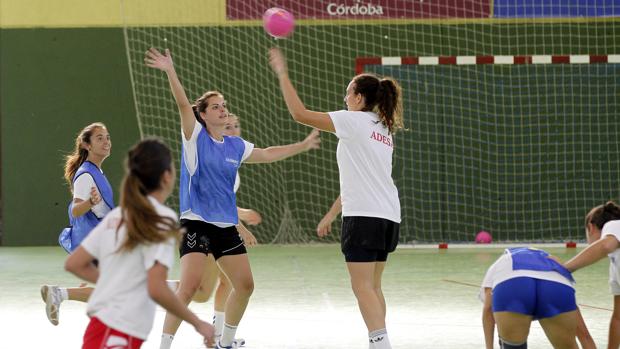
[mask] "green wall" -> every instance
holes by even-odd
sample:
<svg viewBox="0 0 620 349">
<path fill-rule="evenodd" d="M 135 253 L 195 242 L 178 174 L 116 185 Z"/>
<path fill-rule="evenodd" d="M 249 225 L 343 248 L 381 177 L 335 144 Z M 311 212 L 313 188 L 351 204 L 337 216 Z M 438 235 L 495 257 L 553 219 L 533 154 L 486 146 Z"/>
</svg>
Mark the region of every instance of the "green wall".
<svg viewBox="0 0 620 349">
<path fill-rule="evenodd" d="M 410 73 L 410 85 L 404 86 L 409 94 L 406 105 L 406 126 L 412 130 L 396 135 L 394 178 L 398 181 L 403 209 L 401 241 L 471 241 L 478 230 L 487 229 L 502 240 L 558 240 L 583 238 L 582 217 L 591 206 L 608 199 L 618 199 L 620 160 L 609 140 L 620 136 L 616 127 L 600 128 L 615 119 L 619 120 L 617 70 L 582 72 L 574 79 L 572 67 L 548 66 L 482 66 L 478 67 L 400 67 L 386 73 L 399 77 Z M 164 74 L 143 66 L 142 59 L 146 44 L 171 49 L 179 75 L 191 99 L 210 89 L 219 89 L 227 97 L 230 109 L 241 116 L 245 137 L 260 146 L 295 142 L 302 138 L 307 128 L 295 124 L 288 115 L 266 58 L 268 47 L 280 45 L 287 56 L 291 77 L 308 109 L 325 111 L 341 109 L 344 90 L 354 71 L 355 58 L 362 56 L 510 55 L 611 54 L 620 52 L 620 22 L 599 21 L 594 23 L 504 23 L 299 26 L 290 40 L 272 41 L 260 27 L 221 28 L 217 27 L 134 28 L 128 31 L 136 82 L 140 87 L 138 102 L 147 132 L 163 135 L 172 142 L 178 142 L 177 112 L 169 93 Z M 263 241 L 302 242 L 317 240 L 314 228 L 339 192 L 335 156 L 336 138 L 331 135 L 323 135 L 322 149 L 272 165 L 245 165 L 241 168 L 242 184 L 238 197 L 242 205 L 259 209 L 266 220 L 255 230 Z M 536 129 L 537 118 L 558 117 L 566 113 L 568 118 L 550 121 L 566 133 L 561 138 L 553 137 L 554 128 Z M 574 137 L 575 164 L 570 147 L 541 146 L 536 138 L 547 131 L 550 144 L 565 145 Z M 557 109 L 540 112 L 519 109 L 519 105 L 543 106 L 548 102 Z M 561 171 L 553 167 L 553 161 L 535 157 L 542 153 L 554 160 L 562 156 Z M 524 139 L 533 138 L 529 145 L 514 143 L 511 132 L 516 132 Z M 592 167 L 587 156 L 591 152 L 600 156 L 601 166 Z M 477 131 L 491 135 L 479 144 L 470 141 Z M 430 77 L 427 84 L 419 84 L 415 75 L 425 70 Z M 457 164 L 463 156 L 475 157 L 474 164 Z M 550 162 L 530 173 L 530 163 Z M 528 146 L 537 153 L 528 158 L 521 156 Z M 536 100 L 546 93 L 558 98 L 550 101 Z M 484 122 L 482 112 L 496 117 L 488 124 Z M 597 87 L 598 74 L 609 89 Z M 545 89 L 546 79 L 555 79 L 553 87 Z M 520 127 L 528 119 L 535 128 Z M 498 155 L 493 143 L 503 144 Z M 429 93 L 416 93 L 428 88 Z M 510 85 L 520 84 L 521 90 Z"/>
<path fill-rule="evenodd" d="M 101 121 L 108 126 L 113 142 L 112 155 L 103 163 L 103 169 L 116 190 L 122 175 L 122 161 L 126 149 L 139 138 L 122 32 L 122 29 L 1 29 L 0 34 L 0 77 L 2 162 L 3 228 L 3 244 L 8 246 L 19 245 L 54 245 L 59 232 L 67 223 L 67 204 L 71 197 L 63 178 L 63 155 L 73 150 L 77 133 L 90 122 Z"/>
<path fill-rule="evenodd" d="M 59 230 L 67 223 L 66 206 L 70 196 L 62 177 L 63 154 L 72 150 L 76 133 L 89 122 L 102 121 L 108 125 L 113 141 L 112 155 L 102 166 L 116 189 L 121 177 L 123 152 L 139 138 L 122 28 L 81 29 L 0 29 L 0 86 L 3 217 L 3 244 L 8 245 L 54 245 Z M 595 23 L 497 23 L 449 25 L 421 24 L 298 27 L 292 40 L 279 41 L 289 58 L 292 77 L 307 105 L 316 110 L 341 109 L 344 87 L 353 74 L 354 58 L 360 56 L 409 56 L 507 54 L 597 54 L 620 53 L 620 22 L 599 21 Z M 304 127 L 293 124 L 286 112 L 273 76 L 266 64 L 266 50 L 274 44 L 259 27 L 176 28 L 152 27 L 130 29 L 130 54 L 137 84 L 141 118 L 147 122 L 145 133 L 166 136 L 178 151 L 178 129 L 176 112 L 164 76 L 147 70 L 142 63 L 143 52 L 151 45 L 161 46 L 165 36 L 178 64 L 179 73 L 191 99 L 210 88 L 220 89 L 228 96 L 232 111 L 242 115 L 245 133 L 250 140 L 262 146 L 298 141 L 307 132 Z M 242 188 L 238 199 L 243 206 L 262 208 L 268 201 L 270 209 L 261 209 L 266 222 L 255 230 L 264 241 L 306 241 L 314 239 L 313 228 L 338 192 L 335 157 L 335 136 L 323 136 L 323 149 L 279 164 L 246 166 L 242 170 Z M 420 216 L 424 203 L 418 200 L 429 191 L 423 191 L 405 203 L 402 241 L 429 240 L 435 237 L 467 240 L 463 234 L 472 229 L 464 223 L 468 217 L 456 215 L 452 223 L 441 226 L 424 225 L 442 217 Z M 552 213 L 575 215 L 589 206 L 618 194 L 615 188 L 588 197 L 587 190 L 601 183 L 584 182 L 580 200 L 569 202 Z M 400 143 L 423 140 L 416 115 L 408 114 L 407 126 L 415 131 L 398 135 Z M 448 201 L 450 186 L 446 184 L 433 188 Z M 581 227 L 572 220 L 560 229 L 581 233 Z M 398 173 L 406 173 L 401 157 L 394 162 Z M 611 151 L 597 156 L 604 162 L 618 154 Z M 527 225 L 528 232 L 516 237 L 527 238 L 539 228 Z M 183 38 L 197 42 L 195 47 L 180 45 Z M 508 212 L 521 209 L 515 205 L 502 208 Z M 430 215 L 441 215 L 442 208 L 440 204 Z M 431 159 L 421 166 L 438 166 Z M 529 218 L 505 216 L 506 220 Z M 473 211 L 475 215 L 489 214 L 484 211 Z M 585 166 L 590 159 L 582 159 Z"/>
</svg>

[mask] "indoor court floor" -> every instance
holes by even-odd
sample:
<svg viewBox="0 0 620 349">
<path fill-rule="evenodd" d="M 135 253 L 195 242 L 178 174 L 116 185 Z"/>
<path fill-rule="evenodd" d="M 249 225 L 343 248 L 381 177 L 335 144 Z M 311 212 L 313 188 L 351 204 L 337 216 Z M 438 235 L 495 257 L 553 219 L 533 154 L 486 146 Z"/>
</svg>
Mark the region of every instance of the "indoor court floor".
<svg viewBox="0 0 620 349">
<path fill-rule="evenodd" d="M 339 348 L 368 349 L 366 330 L 351 289 L 343 258 L 337 245 L 274 246 L 267 245 L 249 249 L 249 253 L 255 281 L 255 291 L 237 333 L 239 337 L 246 339 L 248 349 L 271 348 Z M 482 304 L 478 298 L 479 286 L 486 270 L 504 249 L 499 247 L 473 248 L 451 245 L 447 251 L 434 248 L 400 248 L 390 256 L 383 280 L 383 288 L 388 307 L 387 328 L 393 348 L 478 349 L 484 345 L 481 321 Z M 85 313 L 85 304 L 71 301 L 64 302 L 60 309 L 60 324 L 56 327 L 49 323 L 39 293 L 41 284 L 54 284 L 71 287 L 79 285 L 79 280 L 62 269 L 66 255 L 60 247 L 1 247 L 0 252 L 0 326 L 2 330 L 3 348 L 79 348 L 88 319 Z M 607 283 L 607 260 L 575 273 L 578 301 L 587 324 L 599 347 L 605 346 L 612 302 Z M 172 348 L 201 348 L 201 339 L 188 324 L 182 324 Z M 158 308 L 153 330 L 143 349 L 158 349 L 164 315 L 163 309 Z M 534 348 L 550 348 L 538 323 L 533 323 L 528 346 Z M 212 318 L 212 301 L 202 304 L 192 303 L 191 308 L 205 320 Z M 555 247 L 546 249 L 565 261 L 580 250 Z M 178 264 L 170 274 L 170 278 L 179 278 Z"/>
</svg>

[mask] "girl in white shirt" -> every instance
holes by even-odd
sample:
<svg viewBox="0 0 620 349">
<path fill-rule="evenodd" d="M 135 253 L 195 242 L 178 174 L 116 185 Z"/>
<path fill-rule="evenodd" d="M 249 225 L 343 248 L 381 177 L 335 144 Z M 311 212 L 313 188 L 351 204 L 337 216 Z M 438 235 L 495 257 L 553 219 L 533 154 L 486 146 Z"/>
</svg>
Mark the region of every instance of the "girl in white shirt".
<svg viewBox="0 0 620 349">
<path fill-rule="evenodd" d="M 66 157 L 64 176 L 68 184 L 73 197 L 70 206 L 70 221 L 87 219 L 93 223 L 80 224 L 81 232 L 76 232 L 66 228 L 68 235 L 61 234 L 60 242 L 69 253 L 79 246 L 79 240 L 93 228 L 114 206 L 111 190 L 105 190 L 111 188 L 101 168 L 103 163 L 110 155 L 112 145 L 109 132 L 103 123 L 97 122 L 89 125 L 82 129 L 76 138 L 74 151 Z M 54 285 L 43 285 L 40 290 L 41 296 L 46 305 L 46 311 L 48 319 L 54 326 L 59 324 L 59 308 L 62 301 L 67 300 L 74 300 L 86 303 L 94 288 L 84 285 L 78 287 L 65 288 Z M 99 188 L 93 176 L 98 178 L 103 188 Z M 99 189 L 110 197 L 106 199 Z M 80 175 L 76 176 L 79 171 Z"/>
<path fill-rule="evenodd" d="M 337 157 L 340 179 L 340 196 L 335 205 L 335 211 L 342 211 L 343 220 L 341 246 L 350 276 L 352 288 L 368 330 L 370 348 L 391 348 L 385 325 L 386 305 L 381 288 L 381 280 L 388 254 L 394 250 L 398 242 L 400 217 L 400 206 L 397 189 L 391 176 L 394 144 L 392 135 L 403 126 L 402 115 L 402 96 L 400 87 L 394 79 L 380 78 L 371 74 L 362 74 L 353 78 L 346 89 L 345 102 L 348 110 L 326 113 L 307 110 L 290 81 L 284 57 L 279 49 L 270 50 L 270 63 L 279 80 L 281 90 L 288 109 L 295 121 L 325 131 L 333 133 L 339 138 Z M 328 232 L 319 230 L 319 236 Z"/>
<path fill-rule="evenodd" d="M 166 284 L 167 273 L 174 263 L 175 249 L 180 237 L 176 213 L 163 204 L 174 188 L 175 172 L 169 148 L 159 140 L 149 139 L 140 142 L 129 151 L 126 163 L 126 173 L 122 183 L 120 206 L 111 211 L 68 258 L 65 264 L 65 269 L 86 281 L 96 283 L 96 287 L 89 300 L 87 313 L 91 319 L 84 335 L 83 349 L 110 347 L 132 349 L 139 348 L 150 332 L 155 314 L 156 303 L 180 318 L 192 324 L 206 340 L 213 336 L 213 326 L 201 320 L 182 304 Z M 99 262 L 98 268 L 92 263 L 96 258 Z"/>
<path fill-rule="evenodd" d="M 572 272 L 592 264 L 608 256 L 610 261 L 609 272 L 609 278 L 610 290 L 614 297 L 614 306 L 609 327 L 608 342 L 608 348 L 616 348 L 620 347 L 620 206 L 613 201 L 609 201 L 603 205 L 596 206 L 587 214 L 585 219 L 587 242 L 588 240 L 589 246 L 583 250 L 576 256 L 565 263 L 565 267 Z"/>
</svg>

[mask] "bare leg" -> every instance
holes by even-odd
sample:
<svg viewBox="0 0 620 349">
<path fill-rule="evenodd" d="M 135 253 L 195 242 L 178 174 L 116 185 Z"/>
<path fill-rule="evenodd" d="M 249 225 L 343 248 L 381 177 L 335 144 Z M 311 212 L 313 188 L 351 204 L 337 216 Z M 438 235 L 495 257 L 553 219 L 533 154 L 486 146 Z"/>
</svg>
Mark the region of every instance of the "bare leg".
<svg viewBox="0 0 620 349">
<path fill-rule="evenodd" d="M 183 304 L 188 304 L 201 284 L 204 269 L 206 264 L 207 256 L 201 253 L 194 252 L 184 255 L 181 259 L 181 279 L 176 294 Z M 166 313 L 163 329 L 163 333 L 173 335 L 176 333 L 181 322 L 182 321 L 170 313 Z"/>
<path fill-rule="evenodd" d="M 192 301 L 200 303 L 204 303 L 208 301 L 213 293 L 216 284 L 218 279 L 219 270 L 212 255 L 210 253 L 207 257 L 201 283 L 197 291 L 193 296 Z"/>
<path fill-rule="evenodd" d="M 532 316 L 510 312 L 494 312 L 493 315 L 495 319 L 498 331 L 498 334 L 500 338 L 513 343 L 521 343 L 526 342 L 529 334 L 530 324 L 531 326 Z"/>
<path fill-rule="evenodd" d="M 596 345 L 588 329 L 584 319 L 580 312 L 579 308 L 576 310 L 577 314 L 577 324 L 576 335 L 580 344 L 581 344 L 582 349 L 596 349 Z"/>
<path fill-rule="evenodd" d="M 89 287 L 83 286 L 84 287 L 68 288 L 67 289 L 68 299 L 83 302 L 88 302 L 88 300 L 94 289 L 93 287 Z"/>
<path fill-rule="evenodd" d="M 214 342 L 219 340 L 223 332 L 225 319 L 225 315 L 226 303 L 230 294 L 232 290 L 231 284 L 227 277 L 223 272 L 219 272 L 219 281 L 218 286 L 215 292 L 214 303 L 214 323 L 215 329 Z M 207 342 L 207 347 L 213 347 L 215 343 Z"/>
<path fill-rule="evenodd" d="M 381 303 L 384 322 L 386 317 L 386 304 L 384 296 L 382 292 L 381 282 L 382 280 L 382 275 L 386 265 L 386 262 L 377 262 L 375 266 L 374 279 L 374 288 Z"/>
<path fill-rule="evenodd" d="M 232 290 L 226 302 L 225 308 L 226 316 L 226 323 L 230 325 L 237 326 L 242 318 L 254 288 L 253 278 L 247 254 L 223 256 L 217 260 L 219 267 L 231 282 Z"/>
<path fill-rule="evenodd" d="M 609 327 L 608 344 L 608 349 L 616 349 L 620 347 L 620 295 L 614 295 L 614 305 L 613 312 L 611 318 Z"/>
<path fill-rule="evenodd" d="M 385 301 L 382 292 L 378 293 L 377 284 L 380 291 L 380 279 L 376 280 L 378 272 L 379 278 L 382 272 L 382 268 L 377 266 L 378 262 L 348 262 L 347 265 L 351 280 L 351 285 L 354 293 L 358 301 L 359 308 L 366 325 L 369 333 L 373 331 L 385 328 Z"/>
<path fill-rule="evenodd" d="M 551 344 L 557 349 L 578 349 L 576 340 L 577 316 L 577 310 L 569 312 L 563 313 L 550 318 L 540 319 L 539 322 Z"/>
<path fill-rule="evenodd" d="M 214 303 L 214 310 L 218 312 L 225 312 L 225 305 L 228 298 L 232 289 L 230 282 L 224 273 L 220 272 L 219 277 L 219 282 L 217 288 L 215 292 Z"/>
</svg>

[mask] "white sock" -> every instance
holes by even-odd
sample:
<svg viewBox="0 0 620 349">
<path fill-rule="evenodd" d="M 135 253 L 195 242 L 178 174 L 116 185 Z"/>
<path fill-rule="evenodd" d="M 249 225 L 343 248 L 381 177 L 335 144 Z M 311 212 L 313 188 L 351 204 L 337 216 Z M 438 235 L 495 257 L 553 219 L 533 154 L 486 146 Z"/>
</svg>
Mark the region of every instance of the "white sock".
<svg viewBox="0 0 620 349">
<path fill-rule="evenodd" d="M 369 333 L 369 349 L 391 349 L 391 345 L 385 328 L 376 330 Z"/>
<path fill-rule="evenodd" d="M 223 346 L 231 346 L 236 334 L 237 326 L 233 326 L 225 323 L 223 328 L 222 335 L 219 342 Z"/>
<path fill-rule="evenodd" d="M 170 349 L 172 344 L 173 338 L 174 340 L 174 335 L 163 333 L 161 337 L 160 349 Z"/>
<path fill-rule="evenodd" d="M 225 312 L 215 311 L 214 314 L 214 322 L 213 322 L 215 329 L 215 337 L 220 337 L 222 334 L 224 325 L 225 317 Z"/>
<path fill-rule="evenodd" d="M 177 280 L 168 280 L 166 281 L 168 288 L 172 290 L 172 292 L 176 292 L 177 289 L 179 285 L 179 281 Z"/>
<path fill-rule="evenodd" d="M 69 299 L 68 291 L 67 288 L 58 288 L 61 297 L 61 301 L 64 301 Z"/>
</svg>

